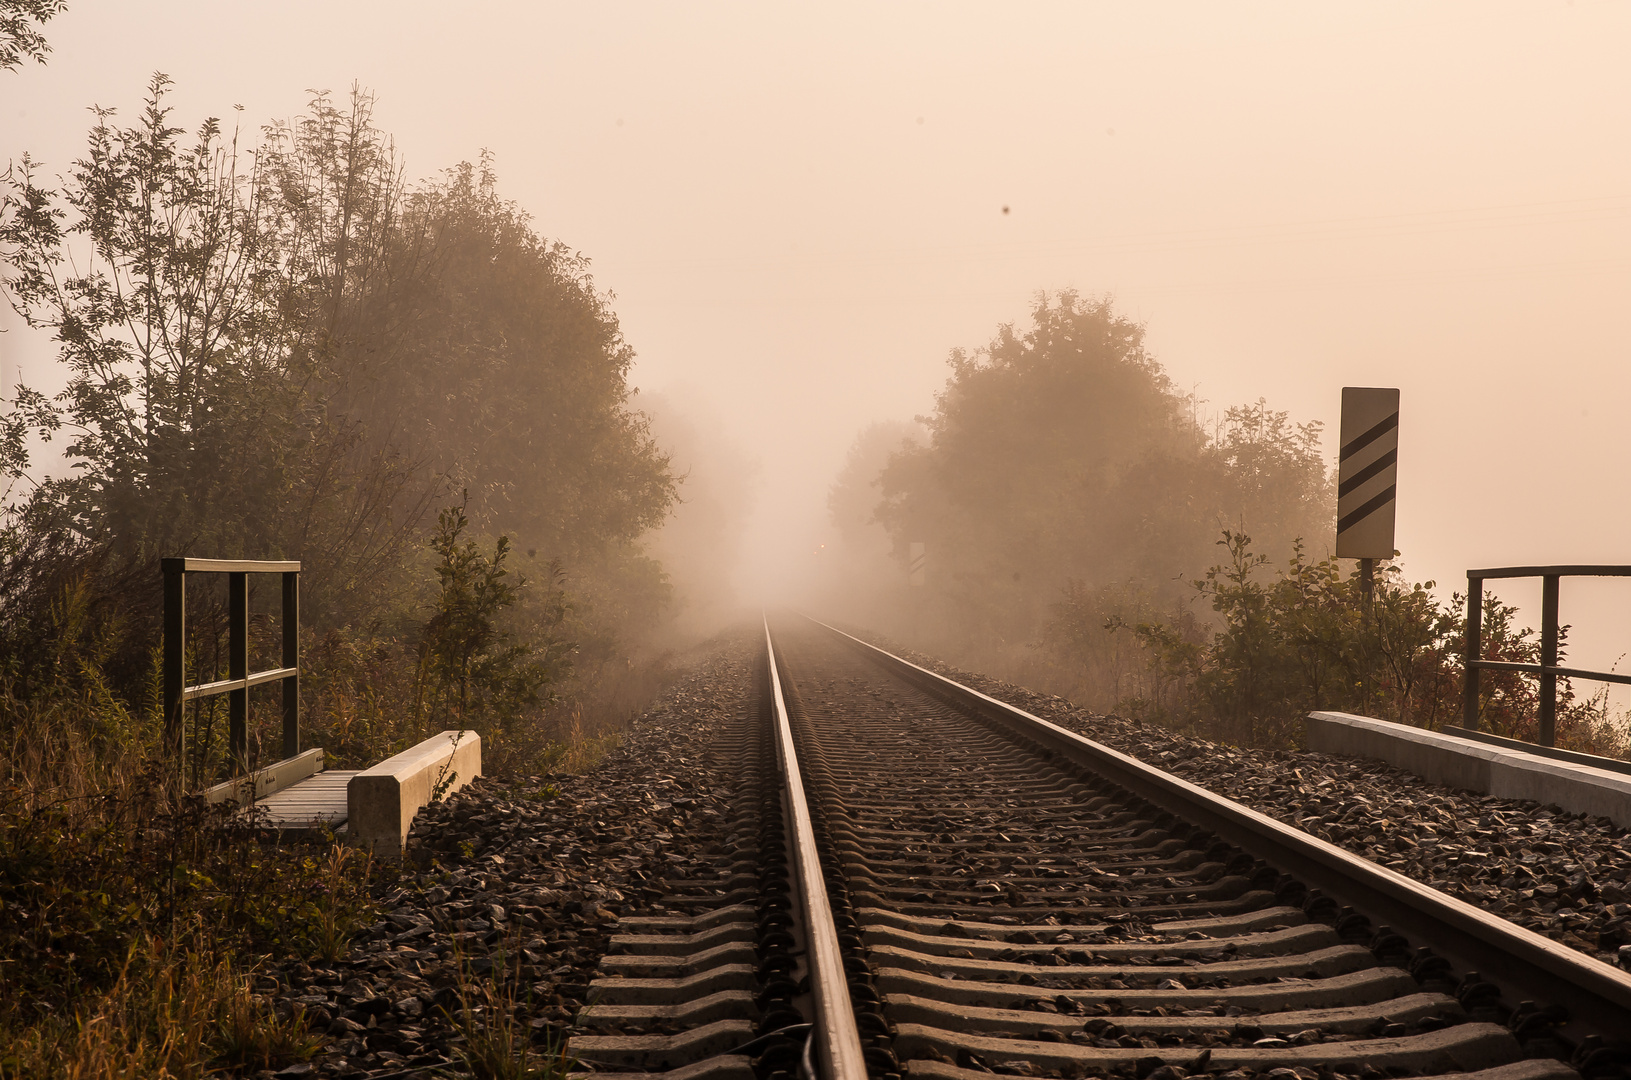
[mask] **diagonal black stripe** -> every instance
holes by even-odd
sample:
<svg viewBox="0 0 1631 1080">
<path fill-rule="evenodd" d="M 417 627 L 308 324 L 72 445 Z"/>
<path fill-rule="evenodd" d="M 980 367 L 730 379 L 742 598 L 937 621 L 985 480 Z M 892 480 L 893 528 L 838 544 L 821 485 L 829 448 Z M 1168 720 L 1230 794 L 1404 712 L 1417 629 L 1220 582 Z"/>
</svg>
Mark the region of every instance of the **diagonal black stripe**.
<svg viewBox="0 0 1631 1080">
<path fill-rule="evenodd" d="M 1397 427 L 1399 413 L 1395 412 L 1341 448 L 1339 455 L 1339 462 L 1345 460 L 1387 432 Z"/>
<path fill-rule="evenodd" d="M 1387 488 L 1357 509 L 1339 519 L 1337 529 L 1339 534 L 1345 531 L 1394 499 L 1396 492 L 1396 484 Z"/>
<path fill-rule="evenodd" d="M 1352 476 L 1342 481 L 1339 486 L 1339 498 L 1346 496 L 1365 482 L 1372 478 L 1385 469 L 1395 464 L 1397 460 L 1397 448 L 1384 455 Z"/>
</svg>

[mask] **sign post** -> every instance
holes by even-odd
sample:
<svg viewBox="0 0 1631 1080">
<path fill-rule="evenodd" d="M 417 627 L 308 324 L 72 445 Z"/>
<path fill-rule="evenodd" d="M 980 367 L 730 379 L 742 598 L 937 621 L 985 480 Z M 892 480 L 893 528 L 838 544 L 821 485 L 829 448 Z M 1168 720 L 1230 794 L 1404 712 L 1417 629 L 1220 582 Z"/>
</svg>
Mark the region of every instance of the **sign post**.
<svg viewBox="0 0 1631 1080">
<path fill-rule="evenodd" d="M 1392 558 L 1395 552 L 1395 534 L 1399 396 L 1398 388 L 1343 387 L 1341 408 L 1336 551 L 1337 557 L 1360 559 L 1360 576 L 1367 603 L 1373 595 L 1375 560 Z"/>
</svg>

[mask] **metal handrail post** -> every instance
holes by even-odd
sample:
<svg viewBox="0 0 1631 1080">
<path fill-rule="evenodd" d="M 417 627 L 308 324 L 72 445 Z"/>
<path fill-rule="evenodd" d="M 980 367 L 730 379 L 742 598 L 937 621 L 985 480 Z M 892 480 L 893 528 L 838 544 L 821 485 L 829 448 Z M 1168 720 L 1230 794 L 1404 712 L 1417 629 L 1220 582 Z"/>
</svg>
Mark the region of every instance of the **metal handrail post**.
<svg viewBox="0 0 1631 1080">
<path fill-rule="evenodd" d="M 1559 575 L 1550 574 L 1543 576 L 1542 620 L 1542 634 L 1540 663 L 1543 669 L 1539 677 L 1539 719 L 1538 744 L 1552 748 L 1555 744 L 1555 727 L 1557 696 L 1557 674 L 1550 669 L 1557 667 L 1559 635 Z"/>
<path fill-rule="evenodd" d="M 299 755 L 299 560 L 232 560 L 163 558 L 164 601 L 162 689 L 166 747 L 177 764 L 178 789 L 185 790 L 185 701 L 225 694 L 229 701 L 228 755 L 237 776 L 248 769 L 248 695 L 250 688 L 271 681 L 283 682 L 283 743 L 285 760 Z M 202 572 L 228 575 L 228 679 L 187 686 L 185 674 L 185 574 Z M 252 573 L 281 574 L 282 586 L 282 667 L 256 672 L 249 671 L 249 608 L 248 575 Z"/>
<path fill-rule="evenodd" d="M 282 574 L 282 666 L 286 669 L 295 669 L 298 673 L 299 661 L 299 571 L 289 571 Z M 283 696 L 282 755 L 286 760 L 299 754 L 299 673 L 283 679 Z"/>
<path fill-rule="evenodd" d="M 1463 727 L 1469 730 L 1479 730 L 1479 662 L 1482 658 L 1481 627 L 1483 579 L 1468 574 L 1467 612 L 1465 624 L 1463 691 Z"/>
<path fill-rule="evenodd" d="M 183 720 L 183 694 L 185 686 L 185 560 L 177 558 L 164 558 L 161 562 L 163 574 L 163 649 L 162 700 L 165 743 L 179 772 L 184 769 L 185 731 Z"/>
<path fill-rule="evenodd" d="M 228 678 L 234 680 L 247 680 L 249 672 L 248 655 L 248 573 L 233 572 L 228 575 Z M 247 772 L 248 686 L 229 691 L 229 755 L 235 776 Z"/>
</svg>

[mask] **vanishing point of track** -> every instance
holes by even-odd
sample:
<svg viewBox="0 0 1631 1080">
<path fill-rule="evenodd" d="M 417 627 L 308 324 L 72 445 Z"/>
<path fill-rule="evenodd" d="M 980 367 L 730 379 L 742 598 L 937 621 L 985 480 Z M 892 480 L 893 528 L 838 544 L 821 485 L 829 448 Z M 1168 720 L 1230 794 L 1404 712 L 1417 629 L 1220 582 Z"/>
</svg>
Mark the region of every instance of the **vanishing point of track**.
<svg viewBox="0 0 1631 1080">
<path fill-rule="evenodd" d="M 732 896 L 742 922 L 708 911 L 625 939 L 633 949 L 670 953 L 671 980 L 643 979 L 640 990 L 662 1005 L 621 1013 L 621 1039 L 574 1038 L 572 1051 L 600 1071 L 668 1072 L 674 1080 L 801 1076 L 859 1080 L 863 1077 L 1110 1076 L 1165 1080 L 1206 1073 L 1311 1080 L 1482 1073 L 1485 1080 L 1595 1079 L 1628 1075 L 1631 976 L 1296 830 L 809 620 L 790 617 L 768 626 L 755 759 L 765 776 L 762 793 L 737 824 L 759 834 L 757 883 Z M 740 925 L 734 977 L 675 954 L 718 952 L 727 925 Z M 615 1001 L 636 987 L 616 972 L 596 985 Z"/>
</svg>

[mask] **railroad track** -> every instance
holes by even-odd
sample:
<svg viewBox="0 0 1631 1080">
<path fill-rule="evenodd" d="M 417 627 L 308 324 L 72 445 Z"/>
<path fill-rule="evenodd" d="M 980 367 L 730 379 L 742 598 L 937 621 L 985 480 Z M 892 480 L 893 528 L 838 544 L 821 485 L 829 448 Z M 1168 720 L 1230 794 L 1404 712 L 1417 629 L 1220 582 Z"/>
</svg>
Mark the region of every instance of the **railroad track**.
<svg viewBox="0 0 1631 1080">
<path fill-rule="evenodd" d="M 742 861 L 736 893 L 689 898 L 697 912 L 687 919 L 625 921 L 569 1050 L 592 1071 L 666 1073 L 671 1080 L 970 1078 L 995 1074 L 1176 1080 L 1203 1073 L 1295 1080 L 1474 1074 L 1485 1080 L 1604 1080 L 1631 1075 L 1631 977 L 1303 833 L 809 620 L 788 618 L 766 628 L 766 660 L 744 741 L 744 808 L 731 835 Z"/>
</svg>

